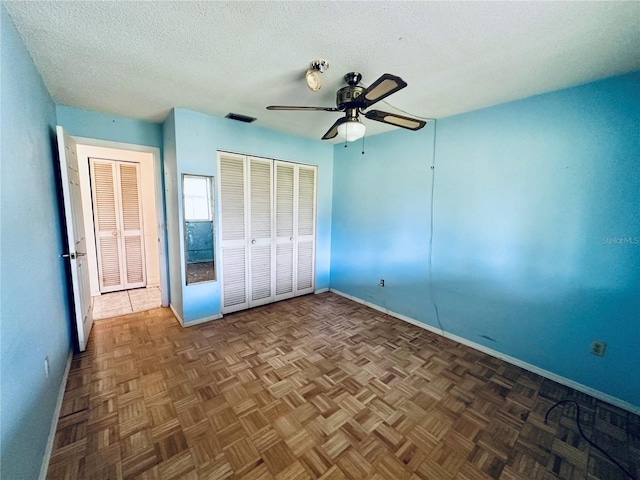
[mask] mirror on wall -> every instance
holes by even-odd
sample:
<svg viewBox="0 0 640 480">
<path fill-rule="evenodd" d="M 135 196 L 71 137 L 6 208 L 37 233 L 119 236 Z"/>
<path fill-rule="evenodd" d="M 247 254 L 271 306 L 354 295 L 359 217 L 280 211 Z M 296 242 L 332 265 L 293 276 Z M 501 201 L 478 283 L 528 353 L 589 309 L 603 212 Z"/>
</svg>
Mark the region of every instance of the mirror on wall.
<svg viewBox="0 0 640 480">
<path fill-rule="evenodd" d="M 183 202 L 185 246 L 186 285 L 216 280 L 214 233 L 214 197 L 213 193 L 214 177 L 207 176 L 183 174 Z"/>
</svg>

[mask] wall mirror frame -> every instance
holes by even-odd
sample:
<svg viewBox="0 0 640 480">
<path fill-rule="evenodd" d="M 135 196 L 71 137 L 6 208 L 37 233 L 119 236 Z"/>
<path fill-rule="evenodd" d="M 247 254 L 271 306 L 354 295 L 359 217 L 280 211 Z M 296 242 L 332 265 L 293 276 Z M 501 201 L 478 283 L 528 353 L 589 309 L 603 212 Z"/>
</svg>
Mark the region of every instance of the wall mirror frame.
<svg viewBox="0 0 640 480">
<path fill-rule="evenodd" d="M 185 276 L 186 285 L 216 281 L 215 241 L 214 176 L 188 174 L 182 174 L 183 216 L 184 242 Z"/>
</svg>

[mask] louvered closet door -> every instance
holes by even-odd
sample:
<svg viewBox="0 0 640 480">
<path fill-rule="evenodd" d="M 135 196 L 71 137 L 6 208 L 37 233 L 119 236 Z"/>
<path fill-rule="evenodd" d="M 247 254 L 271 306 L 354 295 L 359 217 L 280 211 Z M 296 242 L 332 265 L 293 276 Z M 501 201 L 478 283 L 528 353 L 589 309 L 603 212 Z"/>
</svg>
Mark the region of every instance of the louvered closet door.
<svg viewBox="0 0 640 480">
<path fill-rule="evenodd" d="M 275 271 L 275 289 L 276 301 L 292 297 L 294 293 L 294 187 L 295 164 L 275 161 L 275 172 L 274 176 L 275 180 L 275 253 L 276 260 Z"/>
<path fill-rule="evenodd" d="M 249 172 L 248 178 L 249 188 L 249 243 L 248 247 L 250 262 L 249 280 L 250 306 L 253 307 L 274 301 L 274 288 L 275 284 L 273 274 L 274 254 L 272 219 L 272 175 L 273 161 L 265 159 L 248 158 Z"/>
<path fill-rule="evenodd" d="M 91 159 L 92 194 L 98 263 L 99 284 L 101 293 L 143 287 L 146 283 L 144 240 L 140 194 L 139 164 L 96 159 Z"/>
<path fill-rule="evenodd" d="M 246 161 L 244 156 L 223 153 L 219 153 L 218 157 L 220 190 L 221 260 L 222 282 L 222 313 L 228 313 L 249 307 L 249 299 L 247 293 L 248 267 L 246 243 L 246 214 L 245 173 Z"/>
<path fill-rule="evenodd" d="M 296 166 L 297 172 L 297 198 L 296 239 L 296 271 L 295 294 L 299 295 L 314 292 L 315 267 L 315 238 L 316 196 L 316 167 Z"/>
<path fill-rule="evenodd" d="M 124 262 L 125 284 L 126 289 L 146 287 L 146 276 L 142 211 L 141 207 L 139 163 L 117 163 L 119 176 L 121 211 L 122 215 L 121 232 L 124 244 Z"/>
</svg>

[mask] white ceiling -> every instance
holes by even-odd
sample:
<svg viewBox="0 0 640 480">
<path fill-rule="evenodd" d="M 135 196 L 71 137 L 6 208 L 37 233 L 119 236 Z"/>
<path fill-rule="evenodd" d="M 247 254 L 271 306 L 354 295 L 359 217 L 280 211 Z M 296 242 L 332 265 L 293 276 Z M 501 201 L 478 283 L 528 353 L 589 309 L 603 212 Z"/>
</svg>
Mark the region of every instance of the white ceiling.
<svg viewBox="0 0 640 480">
<path fill-rule="evenodd" d="M 410 86 L 386 99 L 393 105 L 418 116 L 439 118 L 640 69 L 640 2 L 376 2 L 362 1 L 304 2 L 222 1 L 117 2 L 3 1 L 56 103 L 157 122 L 163 121 L 172 107 L 181 107 L 219 116 L 232 112 L 258 117 L 257 125 L 319 139 L 340 113 L 267 111 L 264 107 L 273 104 L 335 106 L 335 91 L 344 85 L 343 74 L 352 71 L 361 72 L 365 86 L 386 72 L 401 76 Z M 323 75 L 323 88 L 316 94 L 307 89 L 302 78 L 311 60 L 327 59 L 331 67 Z M 393 128 L 366 120 L 369 135 Z M 375 108 L 394 111 L 390 106 L 378 104 Z"/>
</svg>

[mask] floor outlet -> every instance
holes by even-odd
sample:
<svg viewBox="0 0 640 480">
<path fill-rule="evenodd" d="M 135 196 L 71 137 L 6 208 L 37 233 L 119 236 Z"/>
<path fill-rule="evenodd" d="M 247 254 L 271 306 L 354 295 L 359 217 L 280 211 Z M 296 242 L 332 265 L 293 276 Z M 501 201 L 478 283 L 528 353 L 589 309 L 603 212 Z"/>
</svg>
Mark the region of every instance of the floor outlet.
<svg viewBox="0 0 640 480">
<path fill-rule="evenodd" d="M 48 357 L 45 357 L 44 363 L 45 369 L 45 373 L 47 378 L 49 377 L 50 371 L 50 366 Z"/>
<path fill-rule="evenodd" d="M 591 345 L 591 348 L 590 352 L 595 355 L 598 356 L 603 356 L 606 348 L 606 343 L 602 341 L 593 341 Z"/>
</svg>

